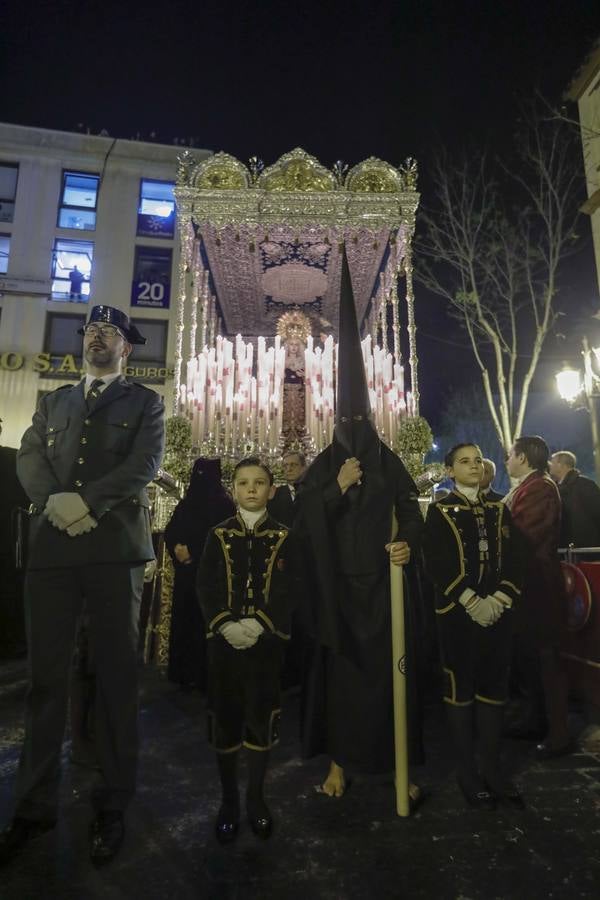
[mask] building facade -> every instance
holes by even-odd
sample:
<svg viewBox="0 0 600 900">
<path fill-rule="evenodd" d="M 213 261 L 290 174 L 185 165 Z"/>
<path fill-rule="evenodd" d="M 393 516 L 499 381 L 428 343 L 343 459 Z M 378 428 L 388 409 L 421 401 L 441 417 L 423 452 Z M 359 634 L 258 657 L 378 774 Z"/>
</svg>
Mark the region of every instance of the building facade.
<svg viewBox="0 0 600 900">
<path fill-rule="evenodd" d="M 577 103 L 578 109 L 587 186 L 588 199 L 582 207 L 582 212 L 590 215 L 598 280 L 600 289 L 600 40 L 596 45 L 571 83 L 565 95 L 566 99 Z"/>
<path fill-rule="evenodd" d="M 134 348 L 127 374 L 161 392 L 170 408 L 176 334 L 179 246 L 173 191 L 180 147 L 19 126 L 0 124 L 0 417 L 3 421 L 2 444 L 16 448 L 42 393 L 81 379 L 81 337 L 76 333 L 92 305 L 107 304 L 123 308 L 147 338 L 147 345 Z M 210 152 L 194 149 L 196 159 L 211 156 Z"/>
</svg>

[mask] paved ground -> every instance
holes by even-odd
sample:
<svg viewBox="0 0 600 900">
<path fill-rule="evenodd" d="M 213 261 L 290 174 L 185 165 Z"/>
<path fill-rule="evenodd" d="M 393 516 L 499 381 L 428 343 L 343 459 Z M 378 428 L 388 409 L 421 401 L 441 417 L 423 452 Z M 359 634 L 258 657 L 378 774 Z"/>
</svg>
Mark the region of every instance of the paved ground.
<svg viewBox="0 0 600 900">
<path fill-rule="evenodd" d="M 274 753 L 269 782 L 269 795 L 277 827 L 271 840 L 261 844 L 246 827 L 232 847 L 221 848 L 212 837 L 212 823 L 218 804 L 213 761 L 204 739 L 203 701 L 200 695 L 179 692 L 154 669 L 143 672 L 142 711 L 143 748 L 139 792 L 128 816 L 127 839 L 117 860 L 105 870 L 97 871 L 87 862 L 88 792 L 90 774 L 68 764 L 66 744 L 61 815 L 57 829 L 39 839 L 7 869 L 0 870 L 0 900 L 82 900 L 140 898 L 155 900 L 359 900 L 430 898 L 434 900 L 600 898 L 600 753 L 582 752 L 541 766 L 533 760 L 531 744 L 507 741 L 507 761 L 525 790 L 529 805 L 525 812 L 478 813 L 465 807 L 453 780 L 441 708 L 432 705 L 427 714 L 427 764 L 415 774 L 430 796 L 411 820 L 396 818 L 391 784 L 355 782 L 342 800 L 329 800 L 313 790 L 324 772 L 324 759 L 303 763 L 297 755 L 297 697 L 287 697 L 282 744 Z M 15 770 L 21 733 L 21 704 L 25 684 L 23 662 L 0 665 L 0 823 L 10 816 L 10 790 Z"/>
</svg>

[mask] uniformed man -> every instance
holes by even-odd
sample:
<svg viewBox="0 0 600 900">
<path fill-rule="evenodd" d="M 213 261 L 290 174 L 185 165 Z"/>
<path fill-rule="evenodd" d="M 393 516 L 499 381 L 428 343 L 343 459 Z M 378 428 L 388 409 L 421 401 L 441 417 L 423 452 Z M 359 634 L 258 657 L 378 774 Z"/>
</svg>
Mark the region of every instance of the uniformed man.
<svg viewBox="0 0 600 900">
<path fill-rule="evenodd" d="M 137 675 L 136 668 L 138 617 L 146 561 L 154 557 L 149 520 L 149 503 L 145 488 L 155 475 L 161 460 L 164 438 L 163 403 L 157 393 L 122 377 L 132 346 L 146 341 L 121 310 L 107 306 L 95 306 L 82 332 L 87 375 L 78 385 L 66 385 L 44 396 L 23 439 L 17 458 L 17 473 L 31 501 L 28 558 L 25 593 L 30 683 L 26 701 L 25 736 L 16 785 L 16 806 L 13 821 L 0 837 L 0 863 L 10 860 L 31 838 L 52 828 L 56 822 L 61 748 L 64 732 L 75 626 L 85 598 L 96 665 L 97 687 L 95 734 L 100 776 L 92 797 L 95 811 L 90 833 L 90 856 L 96 866 L 112 860 L 124 837 L 123 813 L 135 790 L 137 754 Z"/>
</svg>

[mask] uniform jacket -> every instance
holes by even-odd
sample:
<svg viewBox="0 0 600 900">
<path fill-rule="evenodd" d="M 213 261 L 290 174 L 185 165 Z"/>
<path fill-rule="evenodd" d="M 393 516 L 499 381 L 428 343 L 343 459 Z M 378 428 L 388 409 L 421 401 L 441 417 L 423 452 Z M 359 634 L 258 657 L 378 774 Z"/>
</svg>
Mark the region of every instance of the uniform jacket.
<svg viewBox="0 0 600 900">
<path fill-rule="evenodd" d="M 563 579 L 558 555 L 561 509 L 561 502 L 557 486 L 549 475 L 536 471 L 528 475 L 509 496 L 510 509 L 515 529 L 520 537 L 524 570 L 523 601 L 517 615 L 519 629 L 530 632 L 540 645 L 557 643 L 566 618 L 566 605 Z"/>
<path fill-rule="evenodd" d="M 521 570 L 510 513 L 504 504 L 488 500 L 480 495 L 473 505 L 460 491 L 455 490 L 446 496 L 430 505 L 427 515 L 423 545 L 426 572 L 436 588 L 436 608 L 439 613 L 447 612 L 457 604 L 462 593 L 469 588 L 484 597 L 498 590 L 515 600 L 520 596 Z"/>
<path fill-rule="evenodd" d="M 208 637 L 212 637 L 225 622 L 246 617 L 255 617 L 266 631 L 289 640 L 290 628 L 289 624 L 292 599 L 292 561 L 290 557 L 290 537 L 289 530 L 266 514 L 257 521 L 253 531 L 248 530 L 239 514 L 210 529 L 198 569 L 197 580 L 197 592 L 207 626 Z"/>
<path fill-rule="evenodd" d="M 294 522 L 295 516 L 297 511 L 298 493 L 301 488 L 299 484 L 294 485 L 295 489 L 295 498 L 292 497 L 288 484 L 284 484 L 277 487 L 273 498 L 268 502 L 267 507 L 269 514 L 277 521 L 282 523 L 291 528 Z"/>
<path fill-rule="evenodd" d="M 140 562 L 154 558 L 149 521 L 149 502 L 146 487 L 155 475 L 161 461 L 164 442 L 163 402 L 157 393 L 137 383 L 120 378 L 112 382 L 101 394 L 92 410 L 88 411 L 84 395 L 84 382 L 62 387 L 42 398 L 29 429 L 25 432 L 17 458 L 17 474 L 33 506 L 29 532 L 28 567 L 33 569 L 60 566 L 74 566 L 107 562 Z M 99 525 L 91 532 L 72 538 L 51 525 L 42 512 L 50 495 L 59 492 L 78 492 L 89 506 Z"/>
<path fill-rule="evenodd" d="M 572 469 L 567 474 L 558 487 L 562 503 L 562 512 L 560 538 L 560 547 L 566 547 L 572 543 L 577 547 L 600 547 L 600 487 L 591 479 L 581 475 L 577 469 Z"/>
</svg>

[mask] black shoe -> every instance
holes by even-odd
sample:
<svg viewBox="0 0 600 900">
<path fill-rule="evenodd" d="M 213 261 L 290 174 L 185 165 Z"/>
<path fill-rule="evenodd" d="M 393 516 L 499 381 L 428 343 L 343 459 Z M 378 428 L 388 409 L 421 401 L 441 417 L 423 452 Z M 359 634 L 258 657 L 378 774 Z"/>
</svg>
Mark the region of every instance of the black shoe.
<svg viewBox="0 0 600 900">
<path fill-rule="evenodd" d="M 90 826 L 90 859 L 96 867 L 102 866 L 112 861 L 119 851 L 125 835 L 123 812 L 116 810 L 101 810 L 96 815 Z"/>
<path fill-rule="evenodd" d="M 226 804 L 222 804 L 219 810 L 215 824 L 215 835 L 219 843 L 224 845 L 231 843 L 236 839 L 239 829 L 239 810 L 237 811 L 231 806 Z"/>
<path fill-rule="evenodd" d="M 248 821 L 255 836 L 263 840 L 267 840 L 271 836 L 273 828 L 273 820 L 271 814 L 265 806 L 266 815 L 263 815 L 255 817 L 248 816 Z"/>
<path fill-rule="evenodd" d="M 538 744 L 535 749 L 535 753 L 537 760 L 544 761 L 571 754 L 575 748 L 574 744 L 570 739 L 566 743 L 556 746 L 548 742 L 543 742 Z"/>
<path fill-rule="evenodd" d="M 486 780 L 485 785 L 491 796 L 500 804 L 522 812 L 526 807 L 526 803 L 524 798 L 515 785 L 508 782 L 503 787 L 501 791 L 493 787 Z"/>
<path fill-rule="evenodd" d="M 0 865 L 5 865 L 18 855 L 23 848 L 29 841 L 54 828 L 56 823 L 54 820 L 31 820 L 20 817 L 15 817 L 10 825 L 0 833 Z"/>
<path fill-rule="evenodd" d="M 457 783 L 468 805 L 475 809 L 487 811 L 494 811 L 497 806 L 496 798 L 487 790 L 483 788 L 477 791 L 472 791 L 467 788 L 459 777 Z"/>
</svg>

